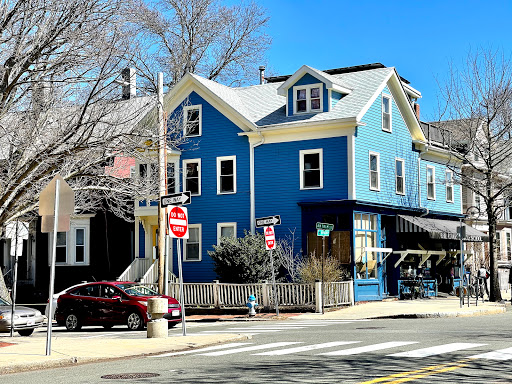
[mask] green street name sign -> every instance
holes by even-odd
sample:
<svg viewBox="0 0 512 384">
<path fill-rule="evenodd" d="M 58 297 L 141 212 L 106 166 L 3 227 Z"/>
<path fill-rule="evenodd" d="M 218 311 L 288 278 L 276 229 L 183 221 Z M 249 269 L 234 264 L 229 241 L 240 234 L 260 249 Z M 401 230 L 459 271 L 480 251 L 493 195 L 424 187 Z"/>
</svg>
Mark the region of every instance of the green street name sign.
<svg viewBox="0 0 512 384">
<path fill-rule="evenodd" d="M 321 236 L 325 237 L 329 236 L 330 232 L 329 230 L 325 229 L 318 229 L 317 232 L 317 236 Z"/>
<path fill-rule="evenodd" d="M 324 230 L 332 231 L 334 229 L 334 225 L 332 224 L 327 223 L 323 223 L 317 222 L 316 225 L 316 229 L 319 230 L 321 229 Z"/>
</svg>

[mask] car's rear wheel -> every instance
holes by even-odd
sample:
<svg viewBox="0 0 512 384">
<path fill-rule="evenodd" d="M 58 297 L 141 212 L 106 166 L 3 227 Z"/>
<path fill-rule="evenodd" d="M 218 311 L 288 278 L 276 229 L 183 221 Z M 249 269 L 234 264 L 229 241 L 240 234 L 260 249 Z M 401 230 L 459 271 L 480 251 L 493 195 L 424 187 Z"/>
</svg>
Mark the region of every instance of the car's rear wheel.
<svg viewBox="0 0 512 384">
<path fill-rule="evenodd" d="M 32 329 L 28 329 L 18 330 L 18 332 L 20 335 L 21 336 L 28 336 L 32 335 L 32 334 L 34 331 L 33 327 Z"/>
<path fill-rule="evenodd" d="M 130 313 L 127 319 L 127 325 L 129 329 L 134 331 L 141 330 L 144 328 L 144 321 L 142 317 L 139 313 L 135 312 L 131 312 L 133 313 Z"/>
<path fill-rule="evenodd" d="M 66 316 L 65 325 L 67 330 L 70 331 L 77 331 L 81 329 L 81 324 L 78 318 L 75 314 L 71 313 Z"/>
<path fill-rule="evenodd" d="M 168 329 L 170 329 L 176 327 L 178 324 L 178 322 L 173 322 L 169 321 L 168 324 Z"/>
</svg>

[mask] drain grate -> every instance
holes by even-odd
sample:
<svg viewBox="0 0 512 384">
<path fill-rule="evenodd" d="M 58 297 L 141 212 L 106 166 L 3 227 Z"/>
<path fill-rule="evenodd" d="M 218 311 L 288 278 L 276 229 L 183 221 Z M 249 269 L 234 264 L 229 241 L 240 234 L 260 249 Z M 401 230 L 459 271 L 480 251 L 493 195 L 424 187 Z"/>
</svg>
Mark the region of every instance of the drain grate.
<svg viewBox="0 0 512 384">
<path fill-rule="evenodd" d="M 371 327 L 360 327 L 355 329 L 362 330 L 370 330 L 383 329 L 386 327 L 373 327 L 369 326 Z"/>
<path fill-rule="evenodd" d="M 159 374 L 155 373 L 122 373 L 120 374 L 112 374 L 101 376 L 102 379 L 134 379 L 149 378 L 161 376 Z"/>
</svg>

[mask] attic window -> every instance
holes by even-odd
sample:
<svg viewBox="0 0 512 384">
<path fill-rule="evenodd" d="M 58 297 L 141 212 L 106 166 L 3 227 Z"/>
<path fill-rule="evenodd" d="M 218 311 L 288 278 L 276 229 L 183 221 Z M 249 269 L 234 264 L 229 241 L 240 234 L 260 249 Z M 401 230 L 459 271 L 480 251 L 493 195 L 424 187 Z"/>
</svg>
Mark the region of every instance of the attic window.
<svg viewBox="0 0 512 384">
<path fill-rule="evenodd" d="M 310 84 L 312 85 L 298 86 L 293 87 L 294 107 L 294 113 L 305 113 L 320 112 L 322 109 L 322 84 Z"/>
<path fill-rule="evenodd" d="M 191 106 L 187 106 L 183 108 L 184 118 L 184 135 L 187 137 L 201 136 L 201 130 L 202 126 L 201 122 L 202 114 L 201 105 L 195 105 Z"/>
</svg>

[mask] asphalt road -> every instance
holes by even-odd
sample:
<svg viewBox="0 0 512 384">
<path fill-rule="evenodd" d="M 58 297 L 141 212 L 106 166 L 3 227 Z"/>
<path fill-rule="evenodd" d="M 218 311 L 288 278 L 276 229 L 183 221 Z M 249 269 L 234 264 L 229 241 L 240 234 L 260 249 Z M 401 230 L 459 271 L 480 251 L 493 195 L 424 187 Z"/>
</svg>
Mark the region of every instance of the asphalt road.
<svg viewBox="0 0 512 384">
<path fill-rule="evenodd" d="M 502 315 L 462 318 L 422 319 L 399 319 L 360 321 L 319 321 L 246 322 L 205 324 L 188 324 L 188 334 L 200 334 L 216 332 L 243 333 L 252 334 L 252 340 L 170 355 L 162 355 L 17 374 L 3 376 L 1 383 L 175 383 L 268 383 L 403 383 L 512 383 L 512 311 Z M 87 329 L 79 333 L 61 333 L 62 337 L 102 337 L 107 334 L 111 337 L 145 337 L 145 332 L 129 333 L 121 326 L 107 332 L 99 328 Z M 181 337 L 181 327 L 170 331 L 170 336 Z M 154 377 L 142 378 L 143 374 L 152 374 Z"/>
</svg>

